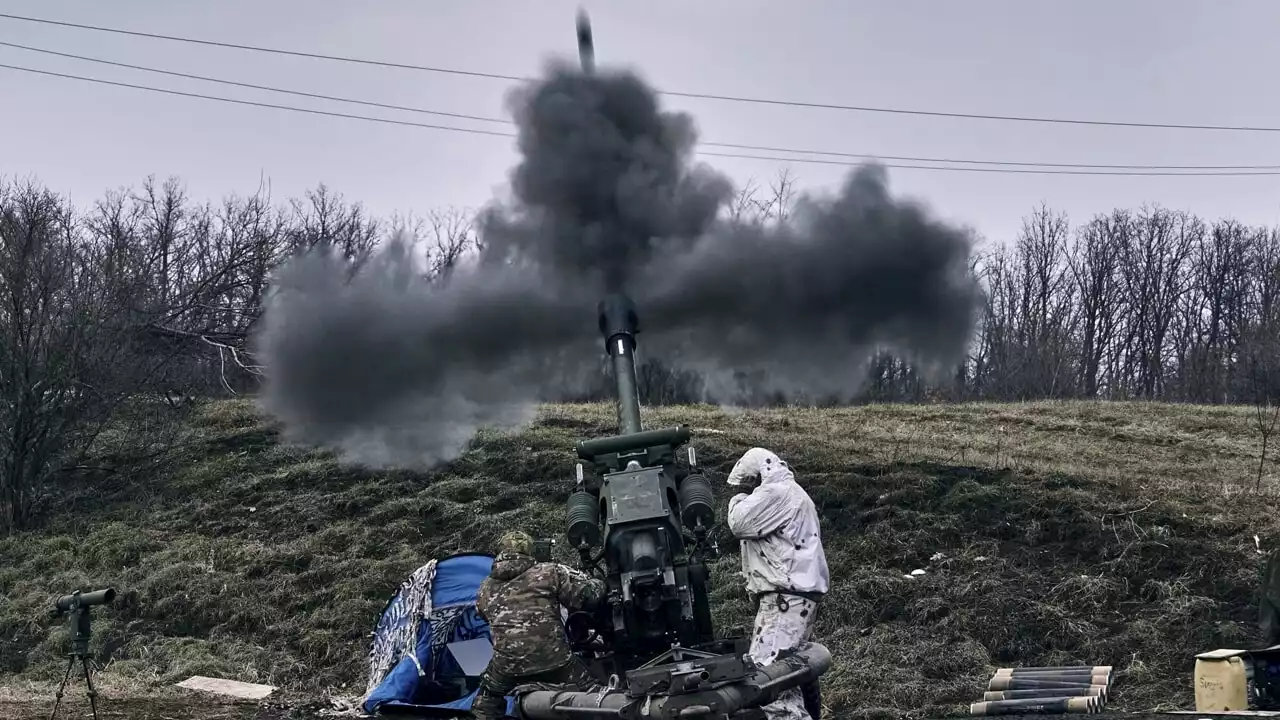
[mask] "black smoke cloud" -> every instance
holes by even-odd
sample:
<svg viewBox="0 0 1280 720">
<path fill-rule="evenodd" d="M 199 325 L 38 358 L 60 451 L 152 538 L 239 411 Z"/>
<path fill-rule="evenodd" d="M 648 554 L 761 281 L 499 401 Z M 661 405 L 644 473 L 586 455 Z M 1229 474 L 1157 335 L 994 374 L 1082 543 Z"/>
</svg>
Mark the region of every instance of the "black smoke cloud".
<svg viewBox="0 0 1280 720">
<path fill-rule="evenodd" d="M 415 265 L 409 248 L 396 241 L 353 276 L 336 256 L 317 254 L 294 259 L 281 272 L 256 344 L 269 374 L 262 400 L 297 440 L 337 448 L 349 459 L 376 466 L 429 466 L 459 455 L 479 427 L 515 427 L 530 421 L 537 402 L 585 386 L 598 367 L 602 348 L 595 324 L 595 303 L 606 293 L 620 290 L 632 295 L 642 318 L 641 353 L 703 373 L 709 401 L 734 402 L 741 391 L 734 378 L 747 371 L 772 389 L 791 394 L 849 394 L 857 388 L 866 359 L 878 347 L 905 353 L 926 367 L 950 365 L 964 354 L 973 326 L 980 292 L 967 270 L 971 248 L 965 234 L 930 217 L 923 207 L 891 197 L 882 167 L 859 167 L 832 196 L 802 197 L 788 222 L 771 226 L 727 222 L 720 215 L 735 190 L 727 177 L 692 159 L 697 135 L 691 116 L 661 110 L 656 94 L 634 73 L 601 71 L 589 76 L 568 65 L 551 64 L 542 80 L 510 95 L 521 160 L 511 175 L 512 200 L 487 206 L 479 221 L 485 250 L 441 281 L 427 282 Z"/>
<path fill-rule="evenodd" d="M 543 83 L 514 92 L 508 103 L 518 127 L 518 150 L 523 158 L 512 174 L 511 182 L 516 204 L 489 209 L 482 222 L 491 261 L 506 261 L 517 257 L 576 284 L 589 284 L 599 293 L 609 288 L 631 292 L 630 279 L 657 256 L 681 252 L 695 244 L 715 222 L 717 213 L 734 192 L 728 178 L 691 160 L 697 136 L 691 116 L 660 111 L 656 95 L 635 74 L 618 72 L 588 77 L 570 66 L 552 65 Z"/>
<path fill-rule="evenodd" d="M 734 374 L 752 374 L 754 389 L 809 396 L 851 397 L 859 388 L 867 360 L 879 348 L 911 357 L 924 372 L 939 375 L 962 358 L 972 331 L 980 290 L 968 271 L 970 244 L 968 233 L 931 219 L 923 207 L 891 197 L 883 168 L 869 165 L 852 172 L 838 192 L 828 196 L 802 196 L 787 223 L 774 226 L 721 225 L 711 230 L 687 253 L 657 258 L 645 267 L 636 297 L 649 324 L 657 329 L 647 345 L 676 364 L 700 369 L 708 382 L 709 400 L 730 400 L 745 391 L 732 380 Z"/>
</svg>

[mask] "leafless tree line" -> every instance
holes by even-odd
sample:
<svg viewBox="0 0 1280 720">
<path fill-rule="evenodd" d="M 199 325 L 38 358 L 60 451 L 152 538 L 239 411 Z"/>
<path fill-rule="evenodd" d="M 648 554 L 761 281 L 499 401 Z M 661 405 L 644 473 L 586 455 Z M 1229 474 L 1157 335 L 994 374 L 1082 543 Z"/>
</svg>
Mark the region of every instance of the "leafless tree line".
<svg viewBox="0 0 1280 720">
<path fill-rule="evenodd" d="M 1137 210 L 1114 210 L 1072 228 L 1064 215 L 1041 206 L 1026 219 L 1016 241 L 983 254 L 975 268 L 988 293 L 980 337 L 962 376 L 965 397 L 999 400 L 1046 398 L 1146 399 L 1203 403 L 1253 403 L 1273 400 L 1280 388 L 1275 357 L 1280 345 L 1280 228 L 1250 227 L 1228 218 L 1209 223 L 1187 212 L 1150 205 Z"/>
<path fill-rule="evenodd" d="M 258 321 L 274 270 L 293 252 L 321 247 L 340 253 L 356 274 L 369 254 L 394 232 L 411 239 L 426 260 L 424 273 L 438 277 L 481 246 L 472 212 L 456 209 L 431 211 L 424 216 L 381 219 L 323 186 L 290 203 L 275 203 L 266 188 L 214 204 L 193 201 L 178 182 L 146 180 L 140 189 L 113 191 L 83 210 L 34 181 L 0 181 L 0 528 L 18 527 L 61 475 L 79 468 L 91 443 L 120 413 L 141 403 L 178 405 L 180 398 L 251 394 L 261 373 L 245 343 Z M 1259 428 L 1275 430 L 1280 387 L 1280 228 L 1249 227 L 1233 220 L 1205 221 L 1188 213 L 1153 206 L 1101 214 L 1077 226 L 1045 206 L 1034 210 L 1013 242 L 982 251 L 970 268 L 988 290 L 982 320 L 970 357 L 946 381 L 924 379 L 911 365 L 889 355 L 875 359 L 861 397 L 874 401 L 1009 400 L 1048 398 L 1152 399 L 1206 403 L 1252 403 L 1258 407 Z M 768 188 L 746 187 L 729 210 L 738 222 L 776 222 L 789 217 L 795 182 L 785 174 Z M 696 376 L 650 361 L 640 368 L 641 391 L 647 403 L 675 403 L 701 400 Z M 597 395 L 606 398 L 611 386 L 603 376 Z"/>
<path fill-rule="evenodd" d="M 141 406 L 175 406 L 190 396 L 222 396 L 252 392 L 260 372 L 245 344 L 261 312 L 273 270 L 292 252 L 326 246 L 349 261 L 354 273 L 389 231 L 406 231 L 426 253 L 428 273 L 443 273 L 475 244 L 469 215 L 459 211 L 435 211 L 422 218 L 397 218 L 385 223 L 323 186 L 290 203 L 274 204 L 265 188 L 247 197 L 232 196 L 217 205 L 192 202 L 179 182 L 147 180 L 137 191 L 112 191 L 85 210 L 74 208 L 70 202 L 34 181 L 0 181 L 0 530 L 20 528 L 62 475 L 80 469 L 87 451 L 112 420 Z"/>
</svg>

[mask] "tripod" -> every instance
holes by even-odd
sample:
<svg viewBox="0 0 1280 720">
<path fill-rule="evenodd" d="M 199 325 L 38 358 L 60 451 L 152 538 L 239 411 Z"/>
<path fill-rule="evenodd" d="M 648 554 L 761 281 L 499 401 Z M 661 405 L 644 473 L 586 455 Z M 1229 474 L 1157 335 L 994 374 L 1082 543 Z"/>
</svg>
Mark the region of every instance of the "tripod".
<svg viewBox="0 0 1280 720">
<path fill-rule="evenodd" d="M 55 718 L 67 685 L 77 660 L 80 661 L 87 686 L 87 695 L 90 701 L 93 717 L 97 720 L 96 698 L 97 694 L 92 682 L 91 673 L 91 658 L 88 647 L 91 631 L 91 623 L 90 606 L 77 604 L 72 605 L 70 625 L 73 631 L 72 650 L 68 655 L 69 659 L 67 670 L 56 694 L 54 708 L 49 720 Z"/>
</svg>

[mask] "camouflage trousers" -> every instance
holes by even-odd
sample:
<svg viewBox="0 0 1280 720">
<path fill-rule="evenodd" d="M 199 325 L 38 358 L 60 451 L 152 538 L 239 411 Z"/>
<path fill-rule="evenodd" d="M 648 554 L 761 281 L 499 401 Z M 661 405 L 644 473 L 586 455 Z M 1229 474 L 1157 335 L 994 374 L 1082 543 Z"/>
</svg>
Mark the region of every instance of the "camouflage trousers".
<svg viewBox="0 0 1280 720">
<path fill-rule="evenodd" d="M 753 661 L 762 666 L 770 665 L 781 652 L 792 649 L 811 639 L 819 605 L 814 600 L 790 594 L 766 593 L 758 597 L 758 607 L 749 654 Z M 816 684 L 812 687 L 789 689 L 781 693 L 777 700 L 761 708 L 769 720 L 817 720 L 821 708 Z"/>
<path fill-rule="evenodd" d="M 517 675 L 506 674 L 490 669 L 486 671 L 482 679 L 479 692 L 472 706 L 471 713 L 474 718 L 485 720 L 499 720 L 506 717 L 506 695 L 521 685 L 542 683 L 554 685 L 572 686 L 584 690 L 589 690 L 596 682 L 588 670 L 578 659 L 574 658 L 570 662 L 555 668 L 537 673 Z"/>
</svg>

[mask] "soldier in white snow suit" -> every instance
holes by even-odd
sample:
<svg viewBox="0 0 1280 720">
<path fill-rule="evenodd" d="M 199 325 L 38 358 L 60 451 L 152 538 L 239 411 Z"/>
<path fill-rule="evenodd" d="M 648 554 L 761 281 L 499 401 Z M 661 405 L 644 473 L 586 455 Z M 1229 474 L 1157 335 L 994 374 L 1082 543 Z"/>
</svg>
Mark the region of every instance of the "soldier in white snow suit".
<svg viewBox="0 0 1280 720">
<path fill-rule="evenodd" d="M 726 480 L 730 485 L 753 489 L 730 498 L 727 521 L 729 530 L 741 541 L 742 568 L 748 594 L 755 600 L 757 612 L 749 655 L 762 666 L 770 665 L 779 654 L 810 640 L 820 601 L 828 590 L 829 576 L 816 509 L 808 494 L 797 484 L 789 466 L 774 453 L 762 448 L 751 448 L 736 463 Z M 769 720 L 806 720 L 819 717 L 820 705 L 816 683 L 809 688 L 786 690 L 776 701 L 763 708 Z"/>
</svg>

